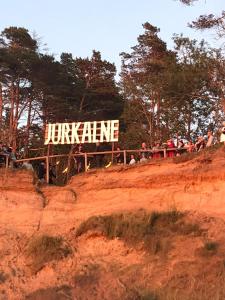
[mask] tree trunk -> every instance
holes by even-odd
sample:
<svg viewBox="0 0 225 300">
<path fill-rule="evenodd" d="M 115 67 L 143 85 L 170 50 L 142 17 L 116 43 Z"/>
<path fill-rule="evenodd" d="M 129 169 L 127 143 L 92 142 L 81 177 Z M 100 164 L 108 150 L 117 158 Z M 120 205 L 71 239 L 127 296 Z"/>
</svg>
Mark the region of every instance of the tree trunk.
<svg viewBox="0 0 225 300">
<path fill-rule="evenodd" d="M 17 145 L 17 131 L 19 115 L 19 99 L 20 101 L 19 96 L 19 84 L 18 82 L 16 86 L 15 101 L 15 115 L 13 121 L 13 136 L 12 147 L 14 151 L 16 151 Z"/>
<path fill-rule="evenodd" d="M 157 101 L 157 106 L 156 119 L 157 129 L 156 127 L 157 140 L 161 140 L 161 126 L 160 122 L 161 112 L 161 101 L 159 93 L 157 97 L 158 98 Z"/>
<path fill-rule="evenodd" d="M 191 130 L 192 116 L 191 108 L 191 104 L 188 104 L 188 113 L 187 128 L 187 137 L 189 141 L 191 138 Z"/>
<path fill-rule="evenodd" d="M 26 127 L 25 140 L 25 154 L 26 158 L 28 156 L 29 142 L 30 129 L 31 123 L 31 119 L 32 105 L 32 101 L 33 100 L 29 99 L 28 108 L 27 123 Z"/>
<path fill-rule="evenodd" d="M 15 99 L 14 83 L 13 82 L 10 88 L 10 115 L 9 128 L 9 132 L 8 143 L 11 145 L 13 141 L 13 136 L 14 130 L 13 132 L 14 116 Z"/>
</svg>

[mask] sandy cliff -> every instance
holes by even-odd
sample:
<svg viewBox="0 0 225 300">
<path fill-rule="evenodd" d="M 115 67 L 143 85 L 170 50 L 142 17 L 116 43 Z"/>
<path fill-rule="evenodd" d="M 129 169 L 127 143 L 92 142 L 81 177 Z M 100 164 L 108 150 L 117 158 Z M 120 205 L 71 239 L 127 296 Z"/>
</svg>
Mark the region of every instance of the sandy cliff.
<svg viewBox="0 0 225 300">
<path fill-rule="evenodd" d="M 94 171 L 74 177 L 66 187 L 47 187 L 37 188 L 33 183 L 32 174 L 24 171 L 0 171 L 0 299 L 153 299 L 225 299 L 225 240 L 224 235 L 225 223 L 225 152 L 223 147 L 215 151 L 208 151 L 187 161 L 176 163 L 170 160 L 152 161 L 146 164 L 129 167 L 120 166 L 100 171 Z M 89 226 L 80 234 L 76 234 L 79 226 L 94 216 L 101 216 L 102 219 L 91 219 Z M 130 232 L 126 231 L 129 226 L 138 232 L 134 240 Z M 180 212 L 179 218 L 171 219 L 168 212 Z M 41 252 L 50 256 L 38 259 Z M 157 212 L 155 219 L 153 223 L 152 212 Z M 146 218 L 140 219 L 139 214 L 145 214 Z M 56 239 L 42 240 L 43 236 Z M 50 244 L 54 246 L 52 250 L 48 248 Z M 103 226 L 108 226 L 105 232 Z M 143 227 L 144 233 L 139 229 Z M 134 227 L 132 222 L 136 222 Z M 38 244 L 40 239 L 42 244 Z"/>
</svg>

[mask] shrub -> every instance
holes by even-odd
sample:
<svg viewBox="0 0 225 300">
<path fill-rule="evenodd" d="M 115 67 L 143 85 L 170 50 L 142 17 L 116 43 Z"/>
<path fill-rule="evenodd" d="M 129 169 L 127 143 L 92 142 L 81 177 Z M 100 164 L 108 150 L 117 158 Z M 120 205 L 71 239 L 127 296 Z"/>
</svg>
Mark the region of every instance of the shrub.
<svg viewBox="0 0 225 300">
<path fill-rule="evenodd" d="M 184 163 L 193 159 L 200 155 L 200 152 L 193 152 L 191 153 L 185 153 L 179 156 L 177 156 L 173 158 L 173 162 L 176 164 Z"/>
<path fill-rule="evenodd" d="M 156 254 L 164 249 L 169 249 L 169 242 L 162 241 L 161 237 L 168 237 L 174 234 L 187 235 L 195 232 L 200 233 L 199 227 L 195 224 L 187 224 L 181 220 L 183 218 L 184 214 L 175 210 L 162 212 L 155 212 L 149 213 L 142 211 L 136 213 L 116 214 L 105 216 L 94 216 L 81 223 L 76 232 L 76 238 L 90 231 L 93 231 L 105 236 L 110 239 L 117 238 L 121 238 L 127 243 L 134 245 L 143 241 L 145 248 Z"/>
<path fill-rule="evenodd" d="M 132 287 L 131 289 L 127 289 L 126 293 L 123 295 L 121 299 L 128 300 L 159 300 L 158 296 L 150 291 L 145 289 L 140 288 L 136 288 Z"/>
<path fill-rule="evenodd" d="M 32 262 L 31 267 L 34 272 L 38 272 L 46 263 L 55 260 L 59 260 L 67 256 L 71 253 L 71 249 L 67 246 L 63 244 L 63 239 L 60 237 L 55 237 L 44 235 L 42 236 L 34 237 L 29 243 L 26 252 L 27 256 L 31 258 Z"/>
<path fill-rule="evenodd" d="M 75 274 L 74 279 L 75 284 L 78 285 L 83 288 L 88 287 L 89 287 L 92 285 L 97 285 L 99 281 L 100 276 L 100 272 L 99 265 L 95 264 L 88 264 L 90 265 L 85 265 L 83 269 Z"/>
<path fill-rule="evenodd" d="M 6 281 L 8 276 L 2 271 L 0 271 L 0 284 L 5 282 Z"/>
<path fill-rule="evenodd" d="M 64 286 L 56 287 L 51 287 L 49 288 L 36 290 L 36 291 L 30 294 L 25 297 L 25 300 L 66 300 L 70 300 L 74 299 L 71 291 L 71 287 L 66 285 L 62 285 Z"/>
</svg>

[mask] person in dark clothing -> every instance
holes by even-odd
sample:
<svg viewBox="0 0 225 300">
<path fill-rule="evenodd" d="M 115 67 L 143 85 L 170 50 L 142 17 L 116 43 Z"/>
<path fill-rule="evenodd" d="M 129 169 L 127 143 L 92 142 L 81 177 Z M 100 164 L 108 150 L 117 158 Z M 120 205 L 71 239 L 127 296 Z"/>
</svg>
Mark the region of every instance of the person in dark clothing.
<svg viewBox="0 0 225 300">
<path fill-rule="evenodd" d="M 54 166 L 50 164 L 49 169 L 49 184 L 54 184 L 55 183 L 56 175 L 56 171 L 55 166 Z"/>
<path fill-rule="evenodd" d="M 122 164 L 123 162 L 123 156 L 121 152 L 119 153 L 117 153 L 116 156 L 116 160 L 117 164 Z M 116 149 L 116 151 L 121 151 L 120 147 L 118 146 Z"/>
<path fill-rule="evenodd" d="M 104 154 L 95 154 L 95 162 L 96 168 L 101 168 L 103 165 Z M 95 152 L 100 152 L 104 151 L 103 147 L 101 146 L 100 142 L 97 142 L 96 145 Z"/>
<path fill-rule="evenodd" d="M 77 167 L 76 168 L 77 173 L 79 173 L 83 171 L 84 171 L 85 167 L 84 156 L 76 156 L 75 158 Z M 81 143 L 75 151 L 75 153 L 79 154 L 84 153 L 84 151 L 82 146 Z"/>
<path fill-rule="evenodd" d="M 44 162 L 41 162 L 38 167 L 38 173 L 37 171 L 38 179 L 42 182 L 46 181 L 45 180 L 46 171 L 46 167 Z"/>
</svg>

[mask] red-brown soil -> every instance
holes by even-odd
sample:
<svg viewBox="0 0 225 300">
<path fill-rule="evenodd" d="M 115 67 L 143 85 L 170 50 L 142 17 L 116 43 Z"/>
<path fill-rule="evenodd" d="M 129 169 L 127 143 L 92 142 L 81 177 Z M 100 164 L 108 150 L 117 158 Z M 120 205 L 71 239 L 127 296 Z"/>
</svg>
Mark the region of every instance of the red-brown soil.
<svg viewBox="0 0 225 300">
<path fill-rule="evenodd" d="M 46 186 L 38 189 L 33 183 L 32 173 L 24 171 L 9 171 L 1 170 L 0 181 L 0 300 L 44 299 L 107 299 L 166 299 L 191 299 L 225 299 L 225 164 L 225 149 L 223 147 L 213 152 L 206 152 L 191 160 L 175 164 L 172 160 L 151 161 L 146 164 L 129 167 L 119 166 L 104 170 L 95 170 L 72 178 L 69 184 L 64 187 Z M 140 242 L 130 244 L 119 238 L 110 239 L 92 230 L 76 238 L 75 233 L 80 224 L 92 216 L 103 216 L 128 212 L 135 213 L 141 209 L 150 212 L 167 212 L 175 209 L 185 213 L 184 220 L 187 224 L 198 225 L 200 232 L 187 234 L 163 234 L 159 237 L 162 249 L 156 253 L 148 252 Z M 34 272 L 31 267 L 31 259 L 27 253 L 27 248 L 31 239 L 43 235 L 62 237 L 71 250 L 70 254 L 58 259 L 50 260 Z M 210 245 L 216 245 L 216 249 L 211 249 Z M 209 250 L 204 248 L 209 245 Z"/>
</svg>

